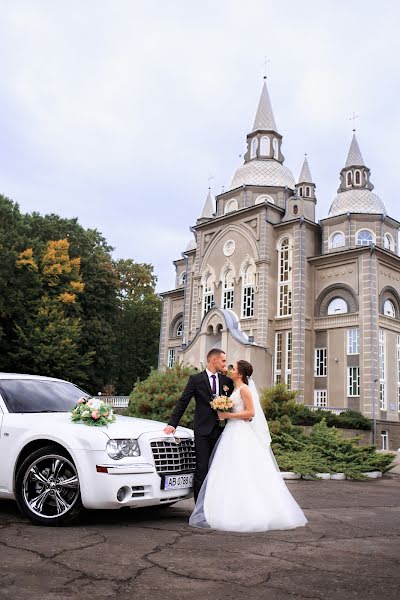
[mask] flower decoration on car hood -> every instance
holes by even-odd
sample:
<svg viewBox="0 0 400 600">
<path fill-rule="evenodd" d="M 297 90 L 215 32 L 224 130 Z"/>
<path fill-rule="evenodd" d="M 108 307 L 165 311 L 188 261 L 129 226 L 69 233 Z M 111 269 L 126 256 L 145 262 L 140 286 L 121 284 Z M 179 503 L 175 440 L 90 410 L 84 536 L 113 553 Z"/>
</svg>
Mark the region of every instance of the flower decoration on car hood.
<svg viewBox="0 0 400 600">
<path fill-rule="evenodd" d="M 95 398 L 83 398 L 83 397 L 78 400 L 76 405 L 71 411 L 71 420 L 75 423 L 82 423 L 91 426 L 106 426 L 111 423 L 115 422 L 116 418 L 110 405 L 99 399 Z"/>
</svg>

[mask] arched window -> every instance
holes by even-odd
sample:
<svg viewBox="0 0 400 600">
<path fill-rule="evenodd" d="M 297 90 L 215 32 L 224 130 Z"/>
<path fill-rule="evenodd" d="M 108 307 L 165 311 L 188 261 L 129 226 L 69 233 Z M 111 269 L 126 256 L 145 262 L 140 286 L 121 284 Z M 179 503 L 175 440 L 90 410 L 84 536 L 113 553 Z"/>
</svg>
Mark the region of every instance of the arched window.
<svg viewBox="0 0 400 600">
<path fill-rule="evenodd" d="M 306 197 L 310 197 L 310 188 L 308 185 L 305 190 L 305 195 Z"/>
<path fill-rule="evenodd" d="M 275 138 L 273 138 L 273 155 L 275 159 L 278 159 L 279 157 L 279 147 L 278 140 Z"/>
<path fill-rule="evenodd" d="M 254 138 L 251 143 L 251 147 L 250 156 L 251 159 L 256 157 L 257 153 L 258 143 L 258 139 L 256 138 Z"/>
<path fill-rule="evenodd" d="M 370 245 L 375 242 L 374 237 L 374 236 L 372 232 L 368 230 L 360 230 L 357 234 L 357 245 L 368 246 L 366 245 Z"/>
<path fill-rule="evenodd" d="M 348 308 L 347 304 L 345 300 L 339 297 L 335 298 L 329 303 L 327 312 L 328 314 L 329 315 L 348 313 Z"/>
<path fill-rule="evenodd" d="M 347 174 L 347 186 L 351 186 L 352 182 L 352 174 L 353 173 L 349 172 Z"/>
<path fill-rule="evenodd" d="M 222 281 L 222 295 L 223 293 L 222 302 L 222 307 L 225 309 L 233 309 L 234 291 L 234 275 L 232 269 L 227 269 L 224 274 Z"/>
<path fill-rule="evenodd" d="M 260 155 L 263 156 L 269 156 L 270 154 L 270 141 L 269 137 L 265 136 L 263 136 L 260 141 Z"/>
<path fill-rule="evenodd" d="M 180 274 L 179 279 L 179 285 L 181 286 L 186 284 L 187 275 L 186 271 L 184 271 Z"/>
<path fill-rule="evenodd" d="M 383 311 L 385 316 L 388 316 L 394 318 L 396 317 L 396 313 L 394 305 L 392 301 L 388 299 L 384 303 Z"/>
<path fill-rule="evenodd" d="M 303 187 L 300 187 L 299 190 L 299 196 L 302 197 L 303 197 Z"/>
<path fill-rule="evenodd" d="M 184 314 L 180 313 L 179 314 L 175 316 L 171 323 L 170 328 L 170 334 L 169 334 L 171 338 L 181 337 L 183 334 L 183 315 Z"/>
<path fill-rule="evenodd" d="M 355 173 L 355 183 L 356 185 L 360 185 L 361 181 L 361 174 L 359 170 L 358 169 Z"/>
<path fill-rule="evenodd" d="M 393 238 L 390 234 L 386 233 L 384 237 L 384 248 L 392 252 L 394 252 L 394 242 Z"/>
<path fill-rule="evenodd" d="M 242 272 L 242 318 L 251 317 L 254 315 L 254 294 L 255 272 L 254 266 L 251 264 L 247 264 Z"/>
<path fill-rule="evenodd" d="M 203 316 L 214 306 L 214 283 L 212 275 L 208 274 L 204 280 L 203 287 Z"/>
<path fill-rule="evenodd" d="M 236 199 L 231 199 L 229 200 L 228 200 L 225 206 L 225 214 L 238 210 L 238 203 Z"/>
<path fill-rule="evenodd" d="M 287 316 L 291 315 L 292 305 L 292 250 L 291 243 L 289 238 L 284 238 L 281 242 L 278 250 L 279 254 L 278 259 L 278 266 L 279 270 L 278 277 L 278 316 Z"/>
<path fill-rule="evenodd" d="M 295 204 L 293 206 L 293 214 L 296 215 L 298 214 L 298 206 L 299 205 Z"/>
<path fill-rule="evenodd" d="M 330 243 L 330 248 L 332 248 L 332 249 L 345 246 L 345 237 L 343 233 L 341 232 L 336 232 L 331 236 Z"/>
</svg>

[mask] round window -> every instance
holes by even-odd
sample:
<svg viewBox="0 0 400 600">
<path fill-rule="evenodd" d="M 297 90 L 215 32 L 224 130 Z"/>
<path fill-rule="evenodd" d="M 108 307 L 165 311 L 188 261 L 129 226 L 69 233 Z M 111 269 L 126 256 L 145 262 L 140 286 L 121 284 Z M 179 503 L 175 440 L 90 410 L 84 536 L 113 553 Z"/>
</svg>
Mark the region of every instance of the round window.
<svg viewBox="0 0 400 600">
<path fill-rule="evenodd" d="M 229 241 L 225 242 L 223 249 L 223 252 L 225 256 L 230 256 L 234 253 L 235 249 L 235 241 L 233 240 L 227 240 Z"/>
</svg>

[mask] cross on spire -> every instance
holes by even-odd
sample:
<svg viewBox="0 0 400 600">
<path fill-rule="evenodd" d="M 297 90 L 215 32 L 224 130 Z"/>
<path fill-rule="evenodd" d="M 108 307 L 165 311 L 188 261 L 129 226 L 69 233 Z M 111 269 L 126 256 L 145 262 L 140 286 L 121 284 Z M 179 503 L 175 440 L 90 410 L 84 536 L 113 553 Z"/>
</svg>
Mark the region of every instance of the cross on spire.
<svg viewBox="0 0 400 600">
<path fill-rule="evenodd" d="M 210 191 L 211 187 L 211 180 L 215 178 L 214 176 L 209 176 L 208 179 L 208 188 Z"/>
<path fill-rule="evenodd" d="M 265 59 L 263 64 L 264 70 L 264 75 L 263 77 L 265 81 L 267 78 L 267 64 L 272 61 L 265 56 Z"/>
<path fill-rule="evenodd" d="M 353 111 L 352 116 L 347 120 L 352 120 L 353 122 L 353 132 L 357 131 L 356 130 L 355 125 L 355 121 L 358 117 L 359 119 L 359 115 L 355 115 L 357 114 Z"/>
</svg>

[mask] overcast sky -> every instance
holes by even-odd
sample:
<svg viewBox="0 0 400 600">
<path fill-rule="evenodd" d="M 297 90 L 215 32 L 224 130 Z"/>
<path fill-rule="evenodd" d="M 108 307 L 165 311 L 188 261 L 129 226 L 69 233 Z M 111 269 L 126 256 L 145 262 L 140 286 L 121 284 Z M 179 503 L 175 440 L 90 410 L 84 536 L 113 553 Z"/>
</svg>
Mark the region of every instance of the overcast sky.
<svg viewBox="0 0 400 600">
<path fill-rule="evenodd" d="M 77 217 L 83 226 L 99 229 L 114 248 L 114 256 L 155 264 L 159 292 L 174 287 L 173 259 L 179 258 L 192 236 L 190 229 L 203 209 L 210 175 L 213 195 L 219 194 L 241 162 L 247 133 L 251 130 L 262 86 L 264 56 L 268 57 L 268 86 L 278 130 L 283 136 L 285 163 L 297 178 L 306 152 L 317 189 L 317 218 L 326 216 L 339 184 L 339 170 L 344 166 L 352 135 L 351 114 L 355 111 L 358 142 L 377 194 L 382 198 L 390 215 L 400 220 L 400 207 L 397 199 L 400 77 L 400 4 L 395 0 L 261 0 L 143 1 L 135 0 L 0 0 L 0 192 L 17 202 L 23 212 L 56 213 L 64 217 Z"/>
</svg>

